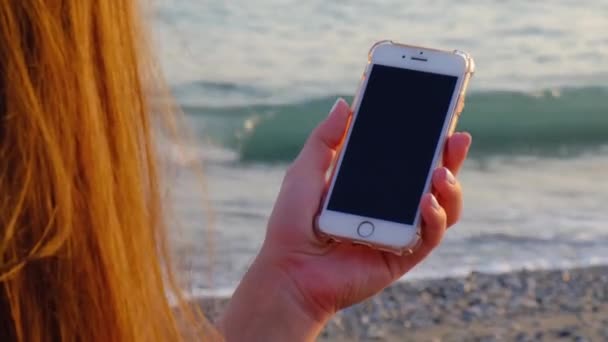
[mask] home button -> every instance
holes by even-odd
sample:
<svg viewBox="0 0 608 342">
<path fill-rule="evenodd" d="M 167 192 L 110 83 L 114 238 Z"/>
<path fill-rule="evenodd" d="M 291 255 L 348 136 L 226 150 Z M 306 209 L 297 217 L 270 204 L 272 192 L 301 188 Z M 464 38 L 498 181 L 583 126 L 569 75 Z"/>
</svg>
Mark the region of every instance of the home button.
<svg viewBox="0 0 608 342">
<path fill-rule="evenodd" d="M 357 232 L 359 236 L 364 237 L 368 237 L 372 235 L 374 233 L 375 227 L 371 222 L 365 221 L 358 226 Z"/>
</svg>

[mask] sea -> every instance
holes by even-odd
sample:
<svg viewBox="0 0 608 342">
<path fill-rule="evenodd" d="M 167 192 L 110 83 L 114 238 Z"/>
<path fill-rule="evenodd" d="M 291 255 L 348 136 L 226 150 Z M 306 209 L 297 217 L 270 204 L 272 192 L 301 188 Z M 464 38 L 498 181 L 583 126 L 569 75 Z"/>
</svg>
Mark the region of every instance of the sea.
<svg viewBox="0 0 608 342">
<path fill-rule="evenodd" d="M 156 0 L 151 14 L 154 38 L 162 69 L 185 115 L 187 127 L 195 137 L 185 144 L 166 143 L 172 165 L 177 169 L 169 178 L 175 230 L 173 237 L 178 249 L 183 252 L 181 271 L 190 276 L 189 290 L 193 295 L 231 294 L 262 244 L 268 219 L 286 168 L 313 127 L 323 119 L 337 97 L 352 98 L 372 43 L 387 39 L 415 45 L 470 51 L 478 66 L 458 129 L 470 132 L 474 140 L 470 156 L 459 176 L 464 186 L 465 207 L 462 219 L 448 234 L 439 250 L 406 276 L 404 280 L 464 275 L 472 271 L 489 272 L 561 268 L 608 264 L 608 0 L 553 0 L 549 1 L 447 0 Z M 202 175 L 190 166 L 203 162 Z"/>
</svg>

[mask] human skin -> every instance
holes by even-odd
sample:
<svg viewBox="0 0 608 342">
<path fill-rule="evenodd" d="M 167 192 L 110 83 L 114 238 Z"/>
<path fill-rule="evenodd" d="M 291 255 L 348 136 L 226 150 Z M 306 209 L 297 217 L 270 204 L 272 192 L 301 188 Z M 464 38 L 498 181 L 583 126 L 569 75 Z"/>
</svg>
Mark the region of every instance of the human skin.
<svg viewBox="0 0 608 342">
<path fill-rule="evenodd" d="M 455 133 L 447 139 L 444 151 L 442 167 L 435 170 L 432 176 L 432 193 L 424 195 L 421 202 L 422 228 L 422 244 L 412 254 L 400 256 L 366 247 L 349 244 L 328 243 L 320 240 L 314 232 L 313 223 L 327 184 L 326 175 L 344 135 L 351 113 L 348 104 L 340 98 L 331 110 L 329 115 L 311 134 L 299 155 L 287 171 L 277 200 L 269 221 L 265 240 L 259 253 L 241 282 L 217 326 L 228 341 L 309 341 L 315 339 L 329 319 L 339 310 L 371 297 L 401 277 L 429 255 L 440 243 L 447 229 L 459 220 L 462 209 L 462 192 L 460 184 L 455 177 L 466 158 L 472 139 L 468 133 Z"/>
</svg>

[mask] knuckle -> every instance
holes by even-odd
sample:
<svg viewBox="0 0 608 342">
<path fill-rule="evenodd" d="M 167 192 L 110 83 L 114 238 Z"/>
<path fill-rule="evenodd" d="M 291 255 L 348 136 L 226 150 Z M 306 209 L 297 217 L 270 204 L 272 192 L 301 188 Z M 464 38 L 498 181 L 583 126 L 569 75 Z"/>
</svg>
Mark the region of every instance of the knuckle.
<svg viewBox="0 0 608 342">
<path fill-rule="evenodd" d="M 449 217 L 447 226 L 450 227 L 457 223 L 460 219 L 461 217 L 461 213 L 458 211 L 454 213 Z"/>
<path fill-rule="evenodd" d="M 434 249 L 440 244 L 442 237 L 437 234 L 433 234 L 433 236 L 428 236 L 423 238 L 423 243 L 425 247 L 428 251 L 432 251 Z"/>
<path fill-rule="evenodd" d="M 295 178 L 296 178 L 298 169 L 298 161 L 297 159 L 291 163 L 287 168 L 285 172 L 283 183 L 287 182 Z"/>
<path fill-rule="evenodd" d="M 325 122 L 326 121 L 323 121 L 312 130 L 308 139 L 307 143 L 313 140 L 321 140 L 321 139 L 323 135 L 323 130 Z"/>
</svg>

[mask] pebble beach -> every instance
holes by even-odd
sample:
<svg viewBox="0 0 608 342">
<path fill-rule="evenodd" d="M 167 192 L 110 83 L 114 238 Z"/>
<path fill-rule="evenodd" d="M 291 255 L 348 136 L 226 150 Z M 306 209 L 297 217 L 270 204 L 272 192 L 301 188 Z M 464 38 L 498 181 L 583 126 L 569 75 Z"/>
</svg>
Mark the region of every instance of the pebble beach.
<svg viewBox="0 0 608 342">
<path fill-rule="evenodd" d="M 360 304 L 342 311 L 327 325 L 320 337 L 319 341 L 494 341 L 608 341 L 608 266 L 591 267 L 565 270 L 539 271 L 523 271 L 501 274 L 472 273 L 465 277 L 399 282 L 386 289 L 380 294 Z M 200 305 L 211 320 L 216 319 L 227 302 L 228 298 L 201 298 Z"/>
</svg>

